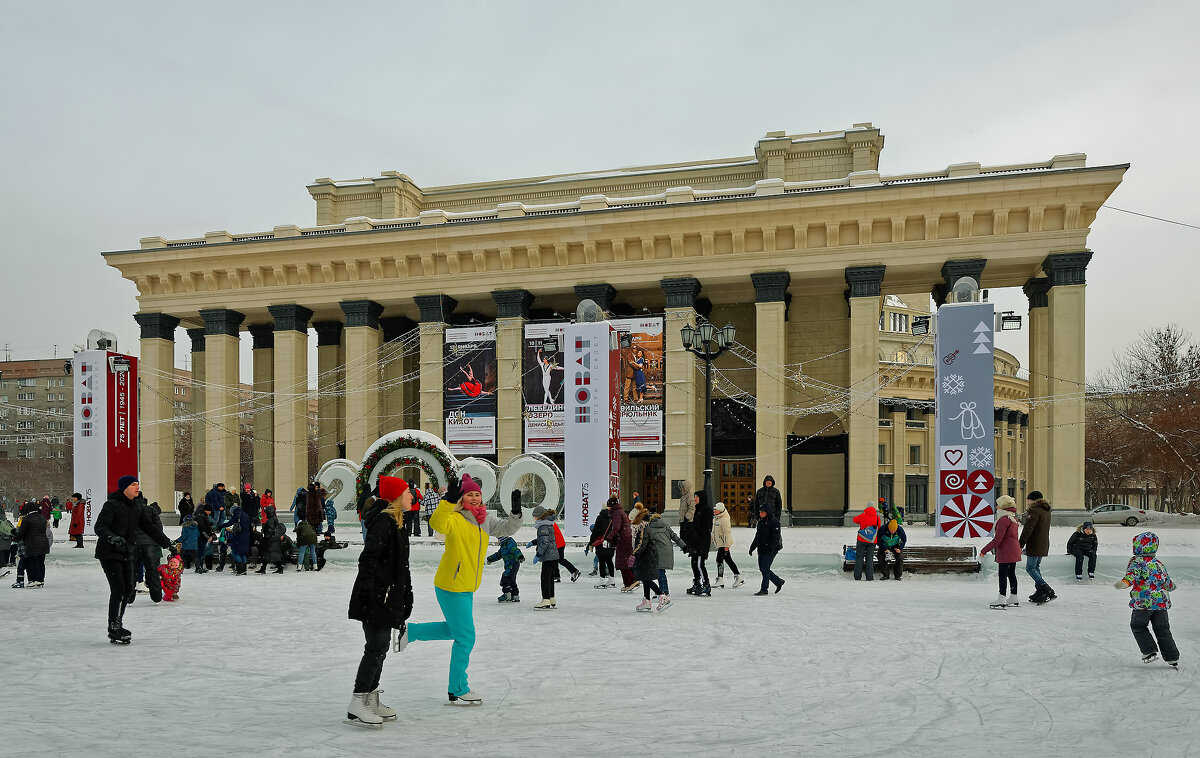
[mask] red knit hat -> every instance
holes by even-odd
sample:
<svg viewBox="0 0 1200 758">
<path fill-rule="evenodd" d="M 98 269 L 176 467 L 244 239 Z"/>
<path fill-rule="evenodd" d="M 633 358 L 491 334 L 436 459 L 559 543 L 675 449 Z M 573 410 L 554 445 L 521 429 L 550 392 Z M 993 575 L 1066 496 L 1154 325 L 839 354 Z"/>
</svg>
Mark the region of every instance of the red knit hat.
<svg viewBox="0 0 1200 758">
<path fill-rule="evenodd" d="M 389 503 L 399 499 L 408 488 L 407 482 L 401 478 L 389 476 L 380 476 L 378 482 L 378 486 L 381 499 Z"/>
</svg>

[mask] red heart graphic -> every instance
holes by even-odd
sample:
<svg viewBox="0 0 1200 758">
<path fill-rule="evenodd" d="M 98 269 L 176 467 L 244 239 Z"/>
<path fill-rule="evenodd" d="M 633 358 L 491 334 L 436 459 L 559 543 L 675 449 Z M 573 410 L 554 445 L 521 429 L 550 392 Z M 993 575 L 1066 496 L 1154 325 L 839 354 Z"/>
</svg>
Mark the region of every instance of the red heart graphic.
<svg viewBox="0 0 1200 758">
<path fill-rule="evenodd" d="M 947 450 L 944 455 L 945 459 L 952 465 L 957 465 L 962 460 L 963 452 L 960 450 Z"/>
</svg>

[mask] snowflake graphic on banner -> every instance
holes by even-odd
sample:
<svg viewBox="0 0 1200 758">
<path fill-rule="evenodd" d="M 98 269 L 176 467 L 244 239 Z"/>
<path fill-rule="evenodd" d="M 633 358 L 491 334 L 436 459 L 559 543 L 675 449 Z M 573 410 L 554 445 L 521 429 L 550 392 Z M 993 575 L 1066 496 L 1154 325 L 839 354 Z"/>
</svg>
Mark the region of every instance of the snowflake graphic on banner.
<svg viewBox="0 0 1200 758">
<path fill-rule="evenodd" d="M 942 390 L 945 395 L 956 395 L 962 393 L 965 389 L 965 382 L 963 376 L 958 374 L 950 374 L 942 378 Z"/>
<path fill-rule="evenodd" d="M 993 465 L 993 454 L 992 450 L 986 447 L 970 448 L 969 458 L 971 467 L 977 469 L 991 469 Z"/>
</svg>

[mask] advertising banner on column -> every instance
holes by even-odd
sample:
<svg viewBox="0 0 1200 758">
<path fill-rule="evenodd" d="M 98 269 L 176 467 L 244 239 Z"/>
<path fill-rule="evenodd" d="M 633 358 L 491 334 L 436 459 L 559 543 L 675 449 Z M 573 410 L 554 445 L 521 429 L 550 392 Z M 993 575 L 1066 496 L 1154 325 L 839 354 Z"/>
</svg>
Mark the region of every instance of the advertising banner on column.
<svg viewBox="0 0 1200 758">
<path fill-rule="evenodd" d="M 564 332 L 566 392 L 564 419 L 565 451 L 565 519 L 562 529 L 570 536 L 586 536 L 596 515 L 610 496 L 618 495 L 620 488 L 620 398 L 618 392 L 621 370 L 617 332 L 605 322 L 566 325 Z"/>
<path fill-rule="evenodd" d="M 619 388 L 621 400 L 621 449 L 626 452 L 661 452 L 664 448 L 664 425 L 665 405 L 664 320 L 660 316 L 649 318 L 615 319 L 608 322 L 619 334 L 621 365 Z"/>
<path fill-rule="evenodd" d="M 497 383 L 496 332 L 494 325 L 472 327 L 450 328 L 445 329 L 444 354 L 444 384 L 445 442 L 454 455 L 492 454 L 496 452 Z"/>
<path fill-rule="evenodd" d="M 105 351 L 94 350 L 76 353 L 72 361 L 74 412 L 73 446 L 74 450 L 74 489 L 84 496 L 85 529 L 88 534 L 94 534 L 94 521 L 109 492 L 114 491 L 119 477 L 129 474 L 138 475 L 138 433 L 137 358 Z"/>
<path fill-rule="evenodd" d="M 528 324 L 524 327 L 522 387 L 524 418 L 525 451 L 543 453 L 564 452 L 564 384 L 563 331 L 566 323 Z"/>
<path fill-rule="evenodd" d="M 990 533 L 995 522 L 994 433 L 993 423 L 994 383 L 994 307 L 987 303 L 944 304 L 937 313 L 936 354 L 936 375 L 937 387 L 935 417 L 936 431 L 935 467 L 937 472 L 936 517 L 937 536 L 980 537 Z"/>
</svg>

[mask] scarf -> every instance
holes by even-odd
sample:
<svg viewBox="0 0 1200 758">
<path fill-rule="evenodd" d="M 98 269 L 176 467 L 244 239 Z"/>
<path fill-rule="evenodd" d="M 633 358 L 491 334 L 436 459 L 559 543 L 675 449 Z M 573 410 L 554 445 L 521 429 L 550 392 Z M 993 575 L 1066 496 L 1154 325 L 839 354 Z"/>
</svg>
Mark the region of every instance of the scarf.
<svg viewBox="0 0 1200 758">
<path fill-rule="evenodd" d="M 478 524 L 481 525 L 485 522 L 487 515 L 487 509 L 482 503 L 478 506 L 470 506 L 460 502 L 460 508 L 464 511 L 471 513 Z"/>
</svg>

